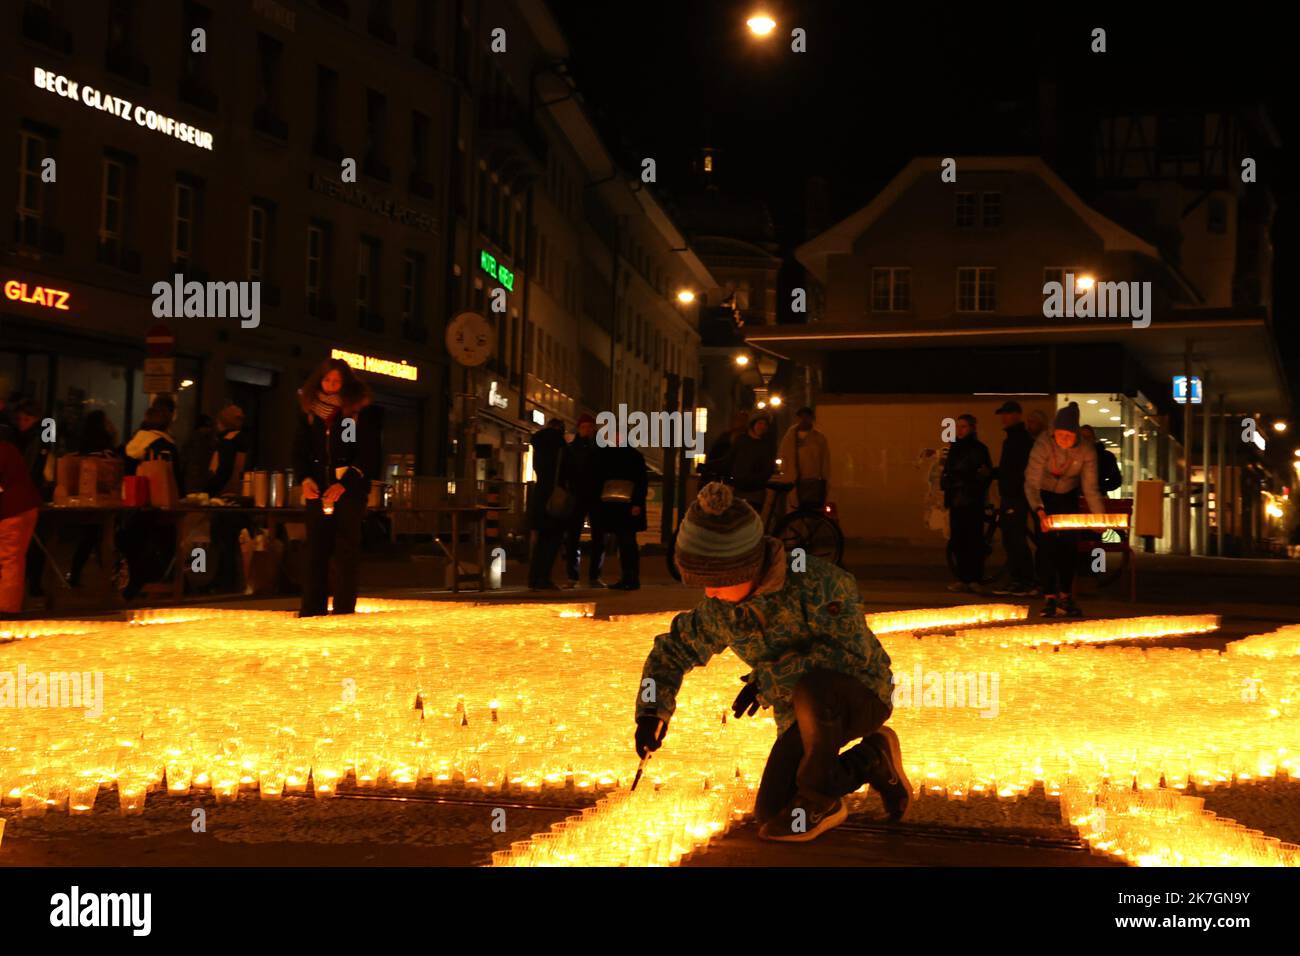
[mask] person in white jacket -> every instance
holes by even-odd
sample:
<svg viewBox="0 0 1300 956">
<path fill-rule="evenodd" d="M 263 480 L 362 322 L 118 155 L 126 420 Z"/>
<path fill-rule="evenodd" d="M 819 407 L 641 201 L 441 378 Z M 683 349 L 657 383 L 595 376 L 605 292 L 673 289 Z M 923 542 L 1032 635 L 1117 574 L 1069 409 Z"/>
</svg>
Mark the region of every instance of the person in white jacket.
<svg viewBox="0 0 1300 956">
<path fill-rule="evenodd" d="M 830 459 L 829 444 L 824 434 L 815 429 L 815 414 L 811 408 L 806 406 L 797 410 L 795 424 L 788 429 L 782 440 L 779 451 L 781 466 L 777 482 L 793 484 L 787 499 L 787 510 L 819 508 L 825 504 L 830 474 Z"/>
<path fill-rule="evenodd" d="M 1105 514 L 1105 505 L 1098 486 L 1096 450 L 1092 444 L 1081 440 L 1079 434 L 1079 409 L 1077 403 L 1072 402 L 1058 411 L 1052 429 L 1040 435 L 1031 451 L 1025 474 L 1025 495 L 1031 510 L 1037 517 L 1042 528 L 1044 518 L 1050 515 L 1078 513 L 1080 496 L 1085 497 L 1090 513 Z M 1044 528 L 1039 537 L 1040 560 L 1039 565 L 1042 587 L 1046 600 L 1040 616 L 1054 618 L 1059 610 L 1063 617 L 1081 617 L 1082 612 L 1072 597 L 1074 571 L 1078 556 L 1079 531 L 1048 531 Z"/>
</svg>

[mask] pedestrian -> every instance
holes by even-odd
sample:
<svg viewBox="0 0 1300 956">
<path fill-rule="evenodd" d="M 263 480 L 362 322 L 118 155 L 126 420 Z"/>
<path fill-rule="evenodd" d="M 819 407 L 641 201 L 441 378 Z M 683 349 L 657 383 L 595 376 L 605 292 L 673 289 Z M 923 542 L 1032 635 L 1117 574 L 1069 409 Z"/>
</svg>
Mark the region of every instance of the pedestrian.
<svg viewBox="0 0 1300 956">
<path fill-rule="evenodd" d="M 212 456 L 216 446 L 215 425 L 210 415 L 200 413 L 195 420 L 195 426 L 182 452 L 182 458 L 185 466 L 183 492 L 187 494 L 206 493 L 211 474 L 210 469 Z"/>
<path fill-rule="evenodd" d="M 902 819 L 910 799 L 910 785 L 905 775 L 897 735 L 885 725 L 892 712 L 892 676 L 890 658 L 866 624 L 856 581 L 848 572 L 811 555 L 803 572 L 787 571 L 787 557 L 780 541 L 767 535 L 756 512 L 722 483 L 709 483 L 690 506 L 678 532 L 675 559 L 684 584 L 705 589 L 705 598 L 692 610 L 675 615 L 668 632 L 658 635 L 644 665 L 637 696 L 635 746 L 641 758 L 661 747 L 686 672 L 729 648 L 753 669 L 732 706 L 735 718 L 771 706 L 779 734 L 770 752 L 757 794 L 755 809 L 764 839 L 805 842 L 842 823 L 848 815 L 844 797 L 867 783 L 878 792 L 891 819 Z M 860 743 L 841 754 L 844 745 L 861 737 Z"/>
<path fill-rule="evenodd" d="M 94 459 L 113 462 L 119 457 L 117 451 L 119 438 L 115 427 L 103 409 L 94 409 L 87 414 L 83 420 L 76 453 L 84 459 Z M 78 588 L 85 565 L 92 554 L 100 548 L 102 540 L 100 528 L 94 525 L 86 525 L 79 529 L 78 542 L 73 554 L 67 579 L 69 586 Z"/>
<path fill-rule="evenodd" d="M 326 615 L 332 589 L 334 615 L 354 613 L 358 589 L 361 531 L 371 484 L 381 472 L 379 427 L 369 411 L 370 391 L 345 361 L 333 358 L 324 360 L 305 381 L 298 394 L 302 413 L 293 447 L 294 472 L 299 476 L 306 508 L 308 571 L 299 610 L 299 617 Z M 331 560 L 335 564 L 336 582 L 331 590 L 330 575 Z"/>
<path fill-rule="evenodd" d="M 941 483 L 944 494 L 944 504 L 950 515 L 950 547 L 955 554 L 959 580 L 947 589 L 956 592 L 987 593 L 982 584 L 987 547 L 983 536 L 986 496 L 994 472 L 988 448 L 978 439 L 976 418 L 964 413 L 956 419 L 956 440 L 952 442 L 945 460 Z"/>
<path fill-rule="evenodd" d="M 170 431 L 174 419 L 175 405 L 170 399 L 159 398 L 152 403 L 145 412 L 140 427 L 125 447 L 125 463 L 128 474 L 134 474 L 142 461 L 161 460 L 171 462 L 178 490 L 183 487 L 184 473 L 180 451 Z"/>
<path fill-rule="evenodd" d="M 796 423 L 789 428 L 782 440 L 779 453 L 780 469 L 780 481 L 792 485 L 787 502 L 788 510 L 819 510 L 825 505 L 830 474 L 830 453 L 828 440 L 824 434 L 816 429 L 815 413 L 811 407 L 804 406 L 796 411 Z"/>
<path fill-rule="evenodd" d="M 42 498 L 31 478 L 29 468 L 16 445 L 7 441 L 0 441 L 0 616 L 16 616 L 22 612 L 25 592 L 27 554 L 33 538 Z"/>
<path fill-rule="evenodd" d="M 1065 617 L 1079 617 L 1083 614 L 1072 595 L 1079 536 L 1078 531 L 1049 531 L 1044 525 L 1047 515 L 1078 513 L 1081 492 L 1092 514 L 1105 513 L 1105 506 L 1097 484 L 1097 460 L 1094 446 L 1080 439 L 1079 408 L 1075 401 L 1058 410 L 1051 432 L 1046 432 L 1038 438 L 1031 452 L 1025 478 L 1025 496 L 1040 523 L 1040 552 L 1045 556 L 1039 567 L 1043 575 L 1042 586 L 1046 599 L 1040 617 L 1055 617 L 1058 611 Z"/>
<path fill-rule="evenodd" d="M 573 507 L 565 535 L 565 556 L 567 587 L 576 588 L 580 581 L 582 548 L 581 541 L 584 525 L 590 523 L 591 538 L 588 565 L 588 585 L 594 588 L 607 587 L 600 576 L 603 566 L 605 547 L 604 529 L 600 525 L 600 508 L 601 488 L 597 467 L 598 444 L 596 437 L 596 420 L 589 414 L 583 414 L 577 419 L 575 435 L 564 449 L 561 470 L 561 485 L 572 495 Z"/>
<path fill-rule="evenodd" d="M 721 434 L 708 450 L 705 461 L 700 469 L 699 480 L 701 486 L 712 481 L 730 482 L 731 478 L 732 456 L 735 440 L 746 432 L 749 424 L 749 414 L 738 410 L 733 416 L 729 428 Z"/>
<path fill-rule="evenodd" d="M 534 483 L 528 502 L 527 514 L 535 536 L 529 568 L 528 586 L 532 590 L 559 590 L 552 578 L 552 568 L 560 550 L 572 508 L 572 502 L 568 491 L 559 485 L 561 465 L 566 443 L 564 423 L 560 418 L 552 418 L 530 437 Z"/>
<path fill-rule="evenodd" d="M 644 457 L 638 449 L 631 446 L 620 436 L 619 444 L 599 450 L 596 459 L 601 490 L 599 510 L 599 526 L 602 532 L 612 534 L 616 539 L 621 573 L 618 581 L 608 586 L 612 589 L 635 590 L 640 589 L 639 570 L 639 551 L 636 534 L 647 529 L 646 507 L 648 474 Z"/>
<path fill-rule="evenodd" d="M 1042 434 L 1046 428 L 1048 423 L 1048 417 L 1045 412 L 1036 409 L 1030 412 L 1026 417 L 1026 428 L 1031 438 L 1037 440 L 1038 436 Z"/>
<path fill-rule="evenodd" d="M 33 399 L 19 396 L 12 404 L 12 429 L 7 433 L 23 460 L 30 479 L 42 502 L 51 500 L 56 460 L 52 446 L 43 440 L 41 421 L 42 415 L 39 404 Z M 34 539 L 34 533 L 29 543 L 29 552 L 26 556 L 25 571 L 28 592 L 35 597 L 44 597 L 43 577 L 46 564 L 46 556 Z"/>
<path fill-rule="evenodd" d="M 210 497 L 236 494 L 241 490 L 242 478 L 248 460 L 248 442 L 243 430 L 244 412 L 238 405 L 231 403 L 218 413 L 214 431 L 214 448 L 208 464 L 208 480 L 204 489 Z"/>
<path fill-rule="evenodd" d="M 1080 427 L 1080 435 L 1083 440 L 1092 444 L 1097 457 L 1098 481 L 1098 487 L 1103 496 L 1109 497 L 1110 491 L 1120 488 L 1123 482 L 1121 470 L 1115 455 L 1099 441 L 1094 428 L 1088 424 Z"/>
<path fill-rule="evenodd" d="M 775 472 L 776 449 L 770 432 L 772 423 L 771 417 L 767 412 L 759 410 L 751 414 L 747 431 L 734 440 L 731 453 L 731 480 L 736 496 L 750 504 L 760 516 L 767 517 L 764 513 L 768 488 L 767 484 Z"/>
<path fill-rule="evenodd" d="M 1024 489 L 1025 471 L 1034 442 L 1022 419 L 1022 407 L 1016 400 L 1007 400 L 996 411 L 1004 430 L 1004 439 L 996 473 L 999 492 L 999 526 L 1007 561 L 1008 582 L 993 589 L 994 595 L 1029 596 L 1039 593 L 1035 577 L 1034 563 L 1029 548 L 1029 511 Z"/>
</svg>

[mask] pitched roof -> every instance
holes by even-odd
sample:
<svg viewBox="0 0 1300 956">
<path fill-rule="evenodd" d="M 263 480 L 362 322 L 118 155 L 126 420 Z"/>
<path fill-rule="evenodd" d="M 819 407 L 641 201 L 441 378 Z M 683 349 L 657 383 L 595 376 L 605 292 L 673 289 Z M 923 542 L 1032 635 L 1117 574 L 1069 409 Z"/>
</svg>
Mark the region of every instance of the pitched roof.
<svg viewBox="0 0 1300 956">
<path fill-rule="evenodd" d="M 938 157 L 919 157 L 914 159 L 897 175 L 864 207 L 796 249 L 796 258 L 824 284 L 827 276 L 828 256 L 850 253 L 854 242 L 923 175 L 938 175 L 943 160 Z M 1086 204 L 1039 156 L 977 156 L 956 158 L 958 171 L 1011 172 L 1038 176 L 1101 239 L 1106 252 L 1134 252 L 1157 260 L 1161 258 L 1156 248 Z"/>
</svg>

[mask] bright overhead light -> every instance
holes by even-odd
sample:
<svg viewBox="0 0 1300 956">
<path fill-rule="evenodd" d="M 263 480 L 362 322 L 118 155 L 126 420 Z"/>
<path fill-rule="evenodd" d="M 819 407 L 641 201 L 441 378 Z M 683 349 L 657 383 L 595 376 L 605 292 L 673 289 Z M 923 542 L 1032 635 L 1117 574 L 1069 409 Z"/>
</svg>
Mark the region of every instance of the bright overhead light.
<svg viewBox="0 0 1300 956">
<path fill-rule="evenodd" d="M 769 34 L 774 30 L 776 23 L 774 19 L 765 13 L 760 13 L 752 16 L 746 21 L 747 26 L 754 35 L 759 36 L 765 36 Z"/>
<path fill-rule="evenodd" d="M 1114 422 L 1118 422 L 1122 420 L 1120 416 L 1111 416 L 1110 421 Z"/>
<path fill-rule="evenodd" d="M 1295 457 L 1300 458 L 1300 448 L 1295 448 L 1294 453 Z"/>
<path fill-rule="evenodd" d="M 690 304 L 694 302 L 696 297 L 695 293 L 689 289 L 683 289 L 677 292 L 677 300 L 683 304 Z"/>
<path fill-rule="evenodd" d="M 782 403 L 782 399 L 780 395 L 772 395 L 770 398 L 770 404 L 774 407 L 779 407 Z"/>
<path fill-rule="evenodd" d="M 1108 408 L 1099 408 L 1098 411 L 1102 414 L 1109 414 L 1111 410 Z"/>
<path fill-rule="evenodd" d="M 1095 281 L 1094 277 L 1087 275 L 1081 275 L 1076 278 L 1076 288 L 1086 291 L 1092 288 Z"/>
<path fill-rule="evenodd" d="M 757 408 L 761 410 L 766 407 L 766 401 L 757 401 Z"/>
<path fill-rule="evenodd" d="M 750 356 L 745 353 L 739 353 L 735 355 L 734 360 L 735 365 L 742 367 L 747 366 L 750 362 Z"/>
<path fill-rule="evenodd" d="M 1088 399 L 1086 404 L 1094 405 L 1098 404 L 1098 400 L 1094 399 Z"/>
<path fill-rule="evenodd" d="M 1280 433 L 1286 431 L 1288 427 L 1286 421 L 1278 420 L 1273 423 L 1274 430 Z"/>
</svg>

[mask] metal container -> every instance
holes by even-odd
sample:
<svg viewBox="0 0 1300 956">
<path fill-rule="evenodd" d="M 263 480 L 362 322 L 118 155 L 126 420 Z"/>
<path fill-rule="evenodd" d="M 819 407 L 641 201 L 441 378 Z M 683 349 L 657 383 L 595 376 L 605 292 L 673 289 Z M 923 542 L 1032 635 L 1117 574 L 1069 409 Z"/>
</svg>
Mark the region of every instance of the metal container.
<svg viewBox="0 0 1300 956">
<path fill-rule="evenodd" d="M 286 473 L 279 471 L 270 473 L 269 503 L 271 507 L 286 507 L 288 503 L 288 483 Z"/>
<path fill-rule="evenodd" d="M 255 506 L 259 508 L 267 507 L 270 491 L 270 474 L 264 470 L 257 470 L 252 473 L 252 496 Z"/>
</svg>

